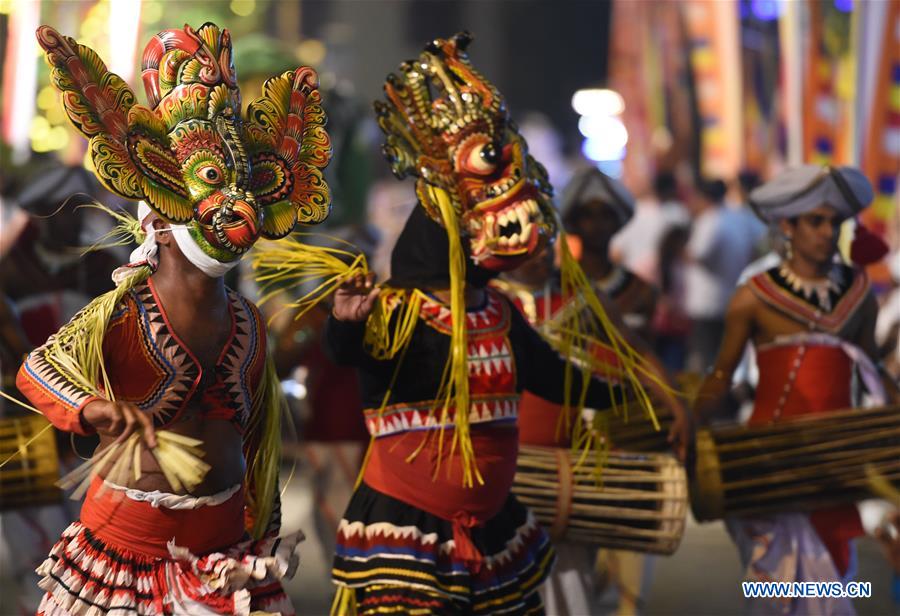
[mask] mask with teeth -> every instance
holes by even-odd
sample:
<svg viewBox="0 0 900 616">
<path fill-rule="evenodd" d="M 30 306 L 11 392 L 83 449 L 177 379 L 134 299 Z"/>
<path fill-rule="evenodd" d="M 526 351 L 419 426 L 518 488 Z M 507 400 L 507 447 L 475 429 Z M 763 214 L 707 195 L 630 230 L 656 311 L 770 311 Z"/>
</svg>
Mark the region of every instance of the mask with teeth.
<svg viewBox="0 0 900 616">
<path fill-rule="evenodd" d="M 327 217 L 331 198 L 321 172 L 331 154 L 315 71 L 305 66 L 267 80 L 261 97 L 250 103 L 245 120 L 241 118 L 241 97 L 232 60 L 230 33 L 208 22 L 196 30 L 187 25 L 181 30 L 166 30 L 156 35 L 145 48 L 142 63 L 142 77 L 150 106 L 137 105 L 132 89 L 108 69 L 94 51 L 44 25 L 36 31 L 51 68 L 52 83 L 64 94 L 64 106 L 71 121 L 89 140 L 96 174 L 108 189 L 128 199 L 145 201 L 166 222 L 188 225 L 191 236 L 204 252 L 220 262 L 232 262 L 246 252 L 260 236 L 275 240 L 288 234 L 297 222 L 318 223 Z"/>
<path fill-rule="evenodd" d="M 552 190 L 543 167 L 528 154 L 526 142 L 509 118 L 504 100 L 496 88 L 472 67 L 464 51 L 473 38 L 467 33 L 460 33 L 449 39 L 438 39 L 428 45 L 418 59 L 401 64 L 399 74 L 389 74 L 384 87 L 387 100 L 374 103 L 379 123 L 387 138 L 383 150 L 396 177 L 416 176 L 417 197 L 429 216 L 441 224 L 442 220 L 435 197 L 435 191 L 443 191 L 452 203 L 460 228 L 468 239 L 471 258 L 482 267 L 498 271 L 513 269 L 545 245 L 555 236 L 556 220 L 551 203 Z"/>
</svg>

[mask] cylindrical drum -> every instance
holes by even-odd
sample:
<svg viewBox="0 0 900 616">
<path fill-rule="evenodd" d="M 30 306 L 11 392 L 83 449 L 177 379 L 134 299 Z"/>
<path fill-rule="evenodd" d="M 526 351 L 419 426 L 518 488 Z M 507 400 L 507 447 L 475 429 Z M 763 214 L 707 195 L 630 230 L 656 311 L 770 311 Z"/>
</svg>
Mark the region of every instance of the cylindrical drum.
<svg viewBox="0 0 900 616">
<path fill-rule="evenodd" d="M 873 497 L 869 487 L 874 476 L 900 487 L 900 407 L 880 407 L 871 409 L 854 409 L 800 417 L 760 426 L 730 426 L 698 431 L 696 442 L 696 468 L 691 487 L 691 506 L 697 520 L 711 520 L 733 515 L 752 515 L 783 511 L 806 510 Z"/>
<path fill-rule="evenodd" d="M 659 428 L 658 431 L 650 419 L 643 415 L 643 411 L 632 406 L 626 415 L 624 407 L 615 412 L 611 410 L 607 412 L 607 432 L 613 449 L 631 452 L 642 452 L 665 453 L 670 452 L 672 448 L 668 441 L 668 437 L 673 421 L 673 415 L 667 407 L 660 405 L 653 405 Z"/>
<path fill-rule="evenodd" d="M 684 468 L 670 455 L 611 452 L 599 478 L 590 465 L 578 465 L 578 455 L 567 449 L 521 446 L 513 490 L 519 500 L 532 510 L 554 539 L 612 548 L 651 553 L 670 554 L 676 550 L 683 536 L 687 507 L 687 487 Z"/>
<path fill-rule="evenodd" d="M 617 450 L 641 452 L 670 453 L 672 448 L 668 438 L 674 419 L 671 409 L 656 398 L 651 390 L 650 394 L 654 403 L 654 410 L 659 428 L 658 430 L 635 404 L 626 409 L 624 405 L 615 411 L 611 409 L 606 412 L 607 422 L 607 431 L 610 436 L 612 447 Z M 696 394 L 702 380 L 700 376 L 694 373 L 681 373 L 677 378 L 675 395 L 681 396 L 684 403 L 689 407 Z"/>
<path fill-rule="evenodd" d="M 0 419 L 0 460 L 7 462 L 0 471 L 0 510 L 8 510 L 26 506 L 60 502 L 62 492 L 55 484 L 59 479 L 59 461 L 54 431 L 47 420 L 41 416 L 33 416 L 6 418 Z"/>
</svg>

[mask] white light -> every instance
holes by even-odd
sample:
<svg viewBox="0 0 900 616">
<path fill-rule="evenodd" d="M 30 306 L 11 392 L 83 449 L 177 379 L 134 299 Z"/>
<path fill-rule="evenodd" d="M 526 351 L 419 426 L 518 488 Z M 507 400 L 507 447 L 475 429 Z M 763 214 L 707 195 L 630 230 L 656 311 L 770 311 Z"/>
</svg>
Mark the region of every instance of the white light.
<svg viewBox="0 0 900 616">
<path fill-rule="evenodd" d="M 293 379 L 288 379 L 281 382 L 282 391 L 286 396 L 294 398 L 298 400 L 302 400 L 306 398 L 308 392 L 306 386 L 302 383 Z"/>
<path fill-rule="evenodd" d="M 621 178 L 623 171 L 623 165 L 622 160 L 615 160 L 611 161 L 600 161 L 595 163 L 598 169 L 607 175 L 616 178 Z M 623 153 L 623 159 L 624 157 L 624 151 Z"/>
<path fill-rule="evenodd" d="M 584 139 L 582 146 L 582 152 L 587 159 L 595 162 L 614 161 L 623 159 L 625 155 L 625 146 L 616 147 L 611 145 L 606 140 L 594 138 Z"/>
<path fill-rule="evenodd" d="M 612 90 L 608 89 L 591 88 L 576 91 L 572 98 L 571 104 L 574 110 L 579 114 L 583 116 L 594 115 L 620 115 L 625 110 L 625 104 L 624 100 L 620 94 Z"/>
<path fill-rule="evenodd" d="M 7 62 L 3 88 L 8 95 L 4 99 L 2 129 L 4 140 L 12 146 L 14 162 L 21 163 L 27 160 L 30 150 L 29 132 L 35 111 L 35 99 L 37 87 L 39 48 L 34 34 L 40 23 L 40 3 L 36 0 L 24 0 L 16 5 L 10 17 L 6 53 Z"/>
<path fill-rule="evenodd" d="M 628 132 L 623 122 L 619 119 L 615 117 L 605 116 L 592 116 L 583 116 L 579 119 L 578 126 L 579 130 L 584 137 L 590 140 L 601 140 L 607 143 L 611 149 L 619 150 L 627 144 L 628 138 Z"/>
<path fill-rule="evenodd" d="M 118 0 L 110 3 L 108 22 L 110 61 L 108 65 L 110 71 L 118 75 L 127 83 L 134 76 L 136 57 L 136 44 L 140 26 L 141 0 Z"/>
</svg>

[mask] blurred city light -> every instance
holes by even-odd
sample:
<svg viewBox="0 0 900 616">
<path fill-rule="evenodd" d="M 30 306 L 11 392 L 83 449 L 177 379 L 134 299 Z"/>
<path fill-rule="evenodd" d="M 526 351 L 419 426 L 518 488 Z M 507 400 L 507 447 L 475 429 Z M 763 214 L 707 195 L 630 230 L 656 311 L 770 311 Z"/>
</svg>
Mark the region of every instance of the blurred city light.
<svg viewBox="0 0 900 616">
<path fill-rule="evenodd" d="M 618 176 L 621 172 L 621 161 L 625 155 L 625 147 L 628 141 L 628 130 L 619 117 L 625 110 L 624 98 L 616 91 L 603 88 L 585 88 L 576 91 L 572 98 L 572 107 L 580 116 L 578 123 L 579 132 L 585 137 L 581 150 L 583 155 L 589 160 L 600 166 L 607 163 L 618 163 L 613 170 L 612 165 L 605 165 L 613 172 L 609 175 Z"/>
<path fill-rule="evenodd" d="M 8 96 L 4 97 L 2 131 L 4 140 L 12 147 L 15 162 L 23 162 L 29 155 L 29 134 L 35 111 L 35 99 L 34 94 L 37 88 L 39 47 L 34 34 L 40 23 L 40 3 L 35 0 L 25 0 L 17 3 L 9 18 L 8 34 L 6 49 L 7 70 L 5 71 L 3 87 Z"/>
<path fill-rule="evenodd" d="M 28 135 L 31 141 L 31 146 L 34 151 L 39 152 L 45 152 L 57 150 L 64 148 L 69 142 L 69 134 L 67 130 L 64 126 L 52 126 L 45 116 L 38 115 L 32 118 L 29 128 Z"/>
<path fill-rule="evenodd" d="M 308 391 L 306 386 L 302 383 L 294 379 L 289 379 L 281 381 L 282 392 L 287 396 L 299 400 L 304 400 L 307 396 Z"/>
<path fill-rule="evenodd" d="M 622 160 L 618 160 L 600 161 L 595 163 L 595 166 L 601 171 L 610 177 L 621 178 L 624 170 L 624 166 Z M 624 158 L 624 154 L 623 152 L 622 158 Z"/>
<path fill-rule="evenodd" d="M 310 66 L 317 66 L 321 64 L 325 57 L 326 53 L 326 47 L 319 39 L 306 39 L 297 45 L 295 52 L 299 61 L 304 64 Z"/>
<path fill-rule="evenodd" d="M 625 110 L 625 102 L 621 95 L 614 91 L 609 89 L 593 88 L 587 88 L 576 91 L 572 98 L 572 107 L 578 114 L 583 116 L 602 115 L 619 115 Z"/>
<path fill-rule="evenodd" d="M 849 13 L 853 11 L 854 4 L 853 0 L 834 0 L 834 7 L 841 11 Z"/>
<path fill-rule="evenodd" d="M 252 14 L 256 8 L 256 4 L 255 0 L 232 0 L 230 4 L 230 9 L 235 15 L 242 16 L 248 16 Z"/>
<path fill-rule="evenodd" d="M 110 56 L 108 66 L 111 71 L 119 75 L 124 81 L 129 82 L 134 75 L 136 56 L 136 44 L 140 28 L 142 0 L 119 0 L 110 4 L 108 23 L 109 49 L 116 52 Z"/>
<path fill-rule="evenodd" d="M 751 0 L 751 10 L 754 16 L 761 21 L 768 21 L 777 20 L 780 16 L 783 10 L 783 0 Z"/>
<path fill-rule="evenodd" d="M 578 126 L 580 132 L 585 138 L 592 139 L 602 139 L 610 144 L 611 148 L 618 150 L 626 145 L 628 138 L 628 132 L 623 122 L 618 118 L 613 116 L 593 115 L 588 116 L 583 116 L 579 119 Z"/>
<path fill-rule="evenodd" d="M 602 138 L 588 138 L 583 141 L 582 146 L 582 152 L 586 158 L 594 162 L 611 161 L 621 160 L 625 154 L 625 146 L 612 146 L 609 142 Z"/>
<path fill-rule="evenodd" d="M 144 2 L 142 8 L 142 15 L 143 21 L 147 24 L 154 24 L 160 21 L 163 15 L 163 7 L 161 1 L 152 1 L 150 2 Z"/>
</svg>

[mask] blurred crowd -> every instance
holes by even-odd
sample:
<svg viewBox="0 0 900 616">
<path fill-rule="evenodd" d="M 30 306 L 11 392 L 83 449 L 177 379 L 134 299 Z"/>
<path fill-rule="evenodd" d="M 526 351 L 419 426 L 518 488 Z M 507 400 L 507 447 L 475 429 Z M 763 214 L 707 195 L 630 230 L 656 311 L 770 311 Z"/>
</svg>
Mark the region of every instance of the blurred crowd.
<svg viewBox="0 0 900 616">
<path fill-rule="evenodd" d="M 632 214 L 619 221 L 613 212 L 590 207 L 577 184 L 590 164 L 580 159 L 573 162 L 551 152 L 550 172 L 555 176 L 562 218 L 587 275 L 600 286 L 616 284 L 611 274 L 622 270 L 644 282 L 634 305 L 623 312 L 628 325 L 640 333 L 671 373 L 706 373 L 714 360 L 723 336 L 725 309 L 738 282 L 777 263 L 782 257 L 778 235 L 757 219 L 746 198 L 762 179 L 749 170 L 734 178 L 693 178 L 680 171 L 660 171 L 647 194 L 639 194 Z M 112 235 L 116 221 L 95 204 L 134 214 L 136 204 L 115 201 L 82 165 L 83 152 L 76 150 L 57 157 L 34 157 L 26 170 L 4 175 L 0 199 L 0 358 L 4 392 L 15 394 L 14 380 L 23 356 L 53 333 L 91 299 L 113 287 L 110 272 L 128 258 L 130 247 Z M 296 321 L 279 309 L 298 295 L 299 290 L 288 289 L 261 307 L 268 315 L 277 368 L 293 408 L 299 436 L 285 443 L 285 454 L 307 466 L 313 477 L 317 537 L 329 554 L 340 515 L 351 492 L 368 437 L 359 412 L 360 394 L 353 369 L 334 365 L 322 350 L 320 338 L 329 307 L 321 306 Z M 337 144 L 336 162 L 328 172 L 336 175 L 336 218 L 323 233 L 348 241 L 367 254 L 373 271 L 386 280 L 390 250 L 415 202 L 411 187 L 379 173 L 376 133 L 368 121 L 353 121 Z M 33 509 L 22 509 L 4 516 L 5 552 L 34 555 L 15 562 L 23 603 L 39 599 L 38 589 L 28 581 L 53 539 L 78 512 L 66 504 L 35 516 Z M 897 344 L 900 321 L 900 261 L 896 252 L 891 255 L 892 287 L 879 289 L 883 306 L 877 329 L 883 359 L 895 375 L 900 374 Z M 96 445 L 80 437 L 71 443 L 67 437 L 58 443 L 62 469 L 71 468 Z M 229 273 L 228 284 L 251 297 L 258 297 L 245 264 Z M 554 139 L 545 120 L 530 135 L 538 149 Z M 0 400 L 3 417 L 25 413 L 20 408 Z M 737 377 L 752 386 L 752 366 Z"/>
</svg>

